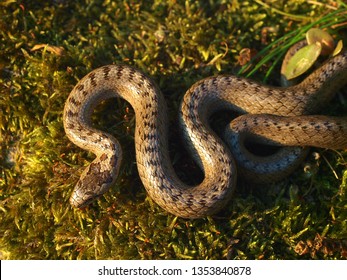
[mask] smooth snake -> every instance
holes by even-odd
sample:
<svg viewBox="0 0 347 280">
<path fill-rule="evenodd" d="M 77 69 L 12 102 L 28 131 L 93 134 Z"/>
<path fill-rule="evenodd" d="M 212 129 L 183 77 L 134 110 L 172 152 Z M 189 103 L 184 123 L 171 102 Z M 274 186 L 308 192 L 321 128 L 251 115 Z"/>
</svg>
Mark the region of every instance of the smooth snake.
<svg viewBox="0 0 347 280">
<path fill-rule="evenodd" d="M 347 84 L 347 50 L 332 58 L 297 85 L 289 87 L 276 87 L 264 85 L 255 81 L 231 75 L 221 75 L 206 78 L 195 83 L 184 95 L 179 112 L 179 120 L 184 139 L 193 158 L 203 171 L 204 179 L 200 184 L 193 186 L 186 185 L 177 175 L 173 168 L 168 151 L 168 113 L 163 94 L 152 80 L 140 71 L 128 66 L 120 65 L 107 65 L 92 71 L 79 81 L 70 94 L 65 105 L 63 118 L 65 131 L 69 139 L 78 146 L 95 154 L 96 158 L 83 172 L 70 198 L 70 203 L 75 207 L 84 207 L 106 192 L 117 178 L 122 157 L 122 150 L 118 141 L 112 135 L 94 128 L 91 121 L 91 115 L 96 105 L 102 101 L 114 97 L 122 97 L 132 105 L 136 116 L 135 140 L 136 160 L 140 178 L 150 197 L 165 210 L 175 215 L 186 218 L 198 218 L 213 214 L 222 209 L 229 201 L 236 186 L 237 170 L 246 178 L 258 182 L 266 182 L 277 180 L 290 173 L 298 166 L 306 154 L 305 146 L 310 146 L 333 149 L 342 149 L 347 147 L 347 119 L 343 117 L 334 117 L 314 115 L 331 100 L 337 90 Z M 226 130 L 225 136 L 228 147 L 210 127 L 209 120 L 212 114 L 225 109 L 234 111 L 241 115 L 232 121 Z M 273 145 L 287 145 L 267 157 L 252 154 L 244 147 L 247 138 Z"/>
</svg>

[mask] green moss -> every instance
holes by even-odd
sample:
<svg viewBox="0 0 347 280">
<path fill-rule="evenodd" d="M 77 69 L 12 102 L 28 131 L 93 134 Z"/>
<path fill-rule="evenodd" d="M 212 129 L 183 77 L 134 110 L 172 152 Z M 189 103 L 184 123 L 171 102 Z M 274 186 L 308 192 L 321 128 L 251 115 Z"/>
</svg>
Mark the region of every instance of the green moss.
<svg viewBox="0 0 347 280">
<path fill-rule="evenodd" d="M 178 218 L 166 213 L 148 198 L 137 174 L 133 146 L 134 114 L 123 101 L 105 103 L 99 109 L 95 119 L 96 125 L 109 128 L 110 132 L 119 138 L 124 147 L 125 155 L 119 180 L 109 192 L 87 209 L 75 210 L 68 205 L 69 196 L 84 166 L 94 157 L 69 142 L 63 131 L 62 114 L 64 103 L 70 91 L 81 77 L 96 67 L 111 63 L 124 63 L 136 66 L 152 76 L 159 84 L 167 98 L 172 122 L 174 122 L 180 97 L 195 81 L 213 74 L 238 72 L 238 55 L 243 47 L 260 51 L 272 42 L 293 30 L 304 28 L 330 11 L 331 1 L 322 1 L 320 6 L 304 1 L 275 1 L 271 7 L 264 1 L 112 1 L 105 0 L 51 1 L 45 3 L 13 0 L 0 2 L 0 36 L 1 44 L 0 69 L 0 258 L 9 259 L 305 259 L 309 258 L 328 259 L 346 258 L 347 227 L 346 154 L 330 151 L 314 150 L 321 155 L 317 160 L 310 156 L 305 164 L 310 167 L 309 171 L 299 170 L 287 180 L 261 189 L 253 189 L 240 185 L 234 198 L 224 211 L 214 217 L 191 221 Z M 171 143 L 174 161 L 180 163 L 185 153 L 179 150 L 180 144 Z M 255 79 L 262 79 L 263 71 L 272 66 L 267 63 L 260 68 Z M 342 30 L 337 21 L 346 20 L 340 15 L 336 19 L 335 33 Z M 271 74 L 273 84 L 279 75 Z M 337 105 L 336 110 L 344 110 L 343 105 Z M 340 3 L 341 10 L 347 8 Z M 50 44 L 40 48 L 39 44 Z"/>
</svg>

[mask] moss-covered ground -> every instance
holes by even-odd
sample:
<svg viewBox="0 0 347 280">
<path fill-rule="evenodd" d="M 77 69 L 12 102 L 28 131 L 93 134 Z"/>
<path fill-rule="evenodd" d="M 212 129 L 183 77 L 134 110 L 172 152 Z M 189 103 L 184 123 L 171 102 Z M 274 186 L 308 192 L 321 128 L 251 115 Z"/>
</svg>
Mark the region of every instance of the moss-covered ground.
<svg viewBox="0 0 347 280">
<path fill-rule="evenodd" d="M 192 84 L 202 78 L 219 73 L 236 73 L 240 68 L 240 62 L 248 59 L 248 55 L 258 52 L 284 35 L 302 28 L 339 9 L 345 10 L 328 30 L 336 37 L 344 39 L 343 27 L 347 21 L 346 6 L 337 1 L 271 1 L 261 0 L 239 1 L 127 0 L 28 1 L 2 0 L 0 6 L 0 259 L 338 259 L 347 259 L 347 152 L 312 149 L 306 161 L 293 175 L 278 183 L 259 188 L 240 184 L 230 204 L 216 216 L 195 220 L 187 220 L 174 217 L 160 208 L 147 196 L 136 171 L 133 136 L 134 126 L 134 113 L 127 103 L 120 100 L 104 103 L 97 111 L 94 122 L 118 137 L 124 148 L 124 158 L 120 177 L 114 187 L 96 202 L 82 211 L 73 209 L 67 200 L 84 167 L 93 159 L 93 155 L 76 147 L 65 136 L 62 123 L 63 105 L 69 93 L 78 80 L 93 69 L 106 64 L 123 63 L 135 66 L 150 75 L 159 85 L 166 97 L 170 112 L 171 130 L 171 154 L 178 173 L 185 178 L 196 171 L 181 149 L 182 144 L 175 128 L 177 109 L 181 97 Z M 330 111 L 340 115 L 347 110 L 342 98 L 336 98 L 330 107 Z M 261 81 L 272 63 L 271 59 L 257 71 L 253 78 Z M 267 83 L 278 84 L 278 66 L 267 79 Z"/>
</svg>

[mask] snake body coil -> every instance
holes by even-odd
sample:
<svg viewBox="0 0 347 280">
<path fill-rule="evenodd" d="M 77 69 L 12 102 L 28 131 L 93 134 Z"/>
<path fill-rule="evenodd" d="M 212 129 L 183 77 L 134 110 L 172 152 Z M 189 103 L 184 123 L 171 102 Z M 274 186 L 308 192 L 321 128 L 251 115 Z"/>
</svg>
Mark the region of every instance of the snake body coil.
<svg viewBox="0 0 347 280">
<path fill-rule="evenodd" d="M 94 153 L 97 157 L 82 174 L 73 192 L 70 201 L 73 206 L 82 207 L 107 191 L 117 177 L 122 156 L 121 148 L 115 137 L 91 127 L 91 115 L 95 106 L 103 100 L 113 97 L 121 97 L 128 101 L 135 110 L 136 118 L 135 142 L 137 167 L 143 184 L 151 198 L 168 212 L 184 218 L 197 218 L 212 214 L 223 208 L 230 198 L 236 184 L 236 169 L 234 158 L 243 173 L 273 179 L 293 171 L 306 152 L 300 148 L 283 148 L 266 160 L 263 168 L 259 163 L 260 158 L 249 153 L 244 146 L 244 138 L 249 135 L 267 143 L 295 146 L 312 146 L 328 148 L 347 148 L 347 120 L 342 118 L 319 116 L 303 116 L 315 113 L 332 98 L 335 92 L 347 82 L 347 51 L 331 59 L 298 85 L 286 88 L 266 86 L 250 80 L 233 76 L 221 76 L 209 77 L 194 84 L 186 93 L 181 104 L 180 121 L 185 140 L 195 160 L 204 172 L 204 179 L 199 185 L 189 186 L 182 182 L 175 173 L 168 154 L 168 125 L 166 105 L 163 95 L 152 80 L 139 71 L 127 66 L 110 65 L 96 69 L 83 78 L 70 93 L 64 108 L 64 128 L 69 139 L 80 147 Z M 243 115 L 232 121 L 226 133 L 226 137 L 231 143 L 231 151 L 209 127 L 209 117 L 215 112 L 222 109 L 231 109 Z"/>
</svg>

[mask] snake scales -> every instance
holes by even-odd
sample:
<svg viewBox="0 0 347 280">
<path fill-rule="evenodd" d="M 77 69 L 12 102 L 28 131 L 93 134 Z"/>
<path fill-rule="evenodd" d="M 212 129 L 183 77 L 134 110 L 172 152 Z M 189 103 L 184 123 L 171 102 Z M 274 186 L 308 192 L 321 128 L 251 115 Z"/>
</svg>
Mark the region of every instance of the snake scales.
<svg viewBox="0 0 347 280">
<path fill-rule="evenodd" d="M 163 95 L 152 80 L 139 71 L 127 66 L 110 65 L 96 69 L 80 80 L 70 94 L 65 105 L 63 118 L 65 131 L 69 139 L 78 146 L 94 153 L 97 157 L 83 172 L 70 198 L 70 203 L 76 207 L 83 207 L 107 191 L 117 178 L 122 157 L 122 151 L 118 141 L 112 136 L 91 126 L 91 115 L 96 105 L 102 101 L 114 97 L 121 97 L 128 101 L 135 110 L 136 120 L 135 141 L 137 166 L 142 182 L 151 198 L 164 209 L 175 215 L 186 218 L 197 218 L 212 214 L 224 207 L 229 200 L 235 187 L 237 174 L 235 160 L 242 173 L 257 180 L 274 180 L 291 172 L 305 155 L 305 149 L 297 147 L 282 148 L 277 152 L 267 158 L 254 155 L 245 149 L 244 143 L 247 136 L 266 143 L 294 146 L 312 146 L 335 149 L 347 147 L 347 119 L 327 116 L 312 116 L 333 97 L 334 93 L 347 82 L 347 51 L 332 58 L 298 85 L 285 88 L 266 86 L 251 80 L 230 75 L 223 75 L 206 78 L 195 83 L 184 95 L 179 112 L 181 128 L 189 150 L 204 173 L 204 180 L 196 186 L 188 186 L 179 179 L 174 171 L 168 152 L 168 125 L 166 104 Z M 211 115 L 222 109 L 231 109 L 242 115 L 233 120 L 226 132 L 226 137 L 230 143 L 230 150 L 211 129 L 208 122 Z"/>
</svg>

